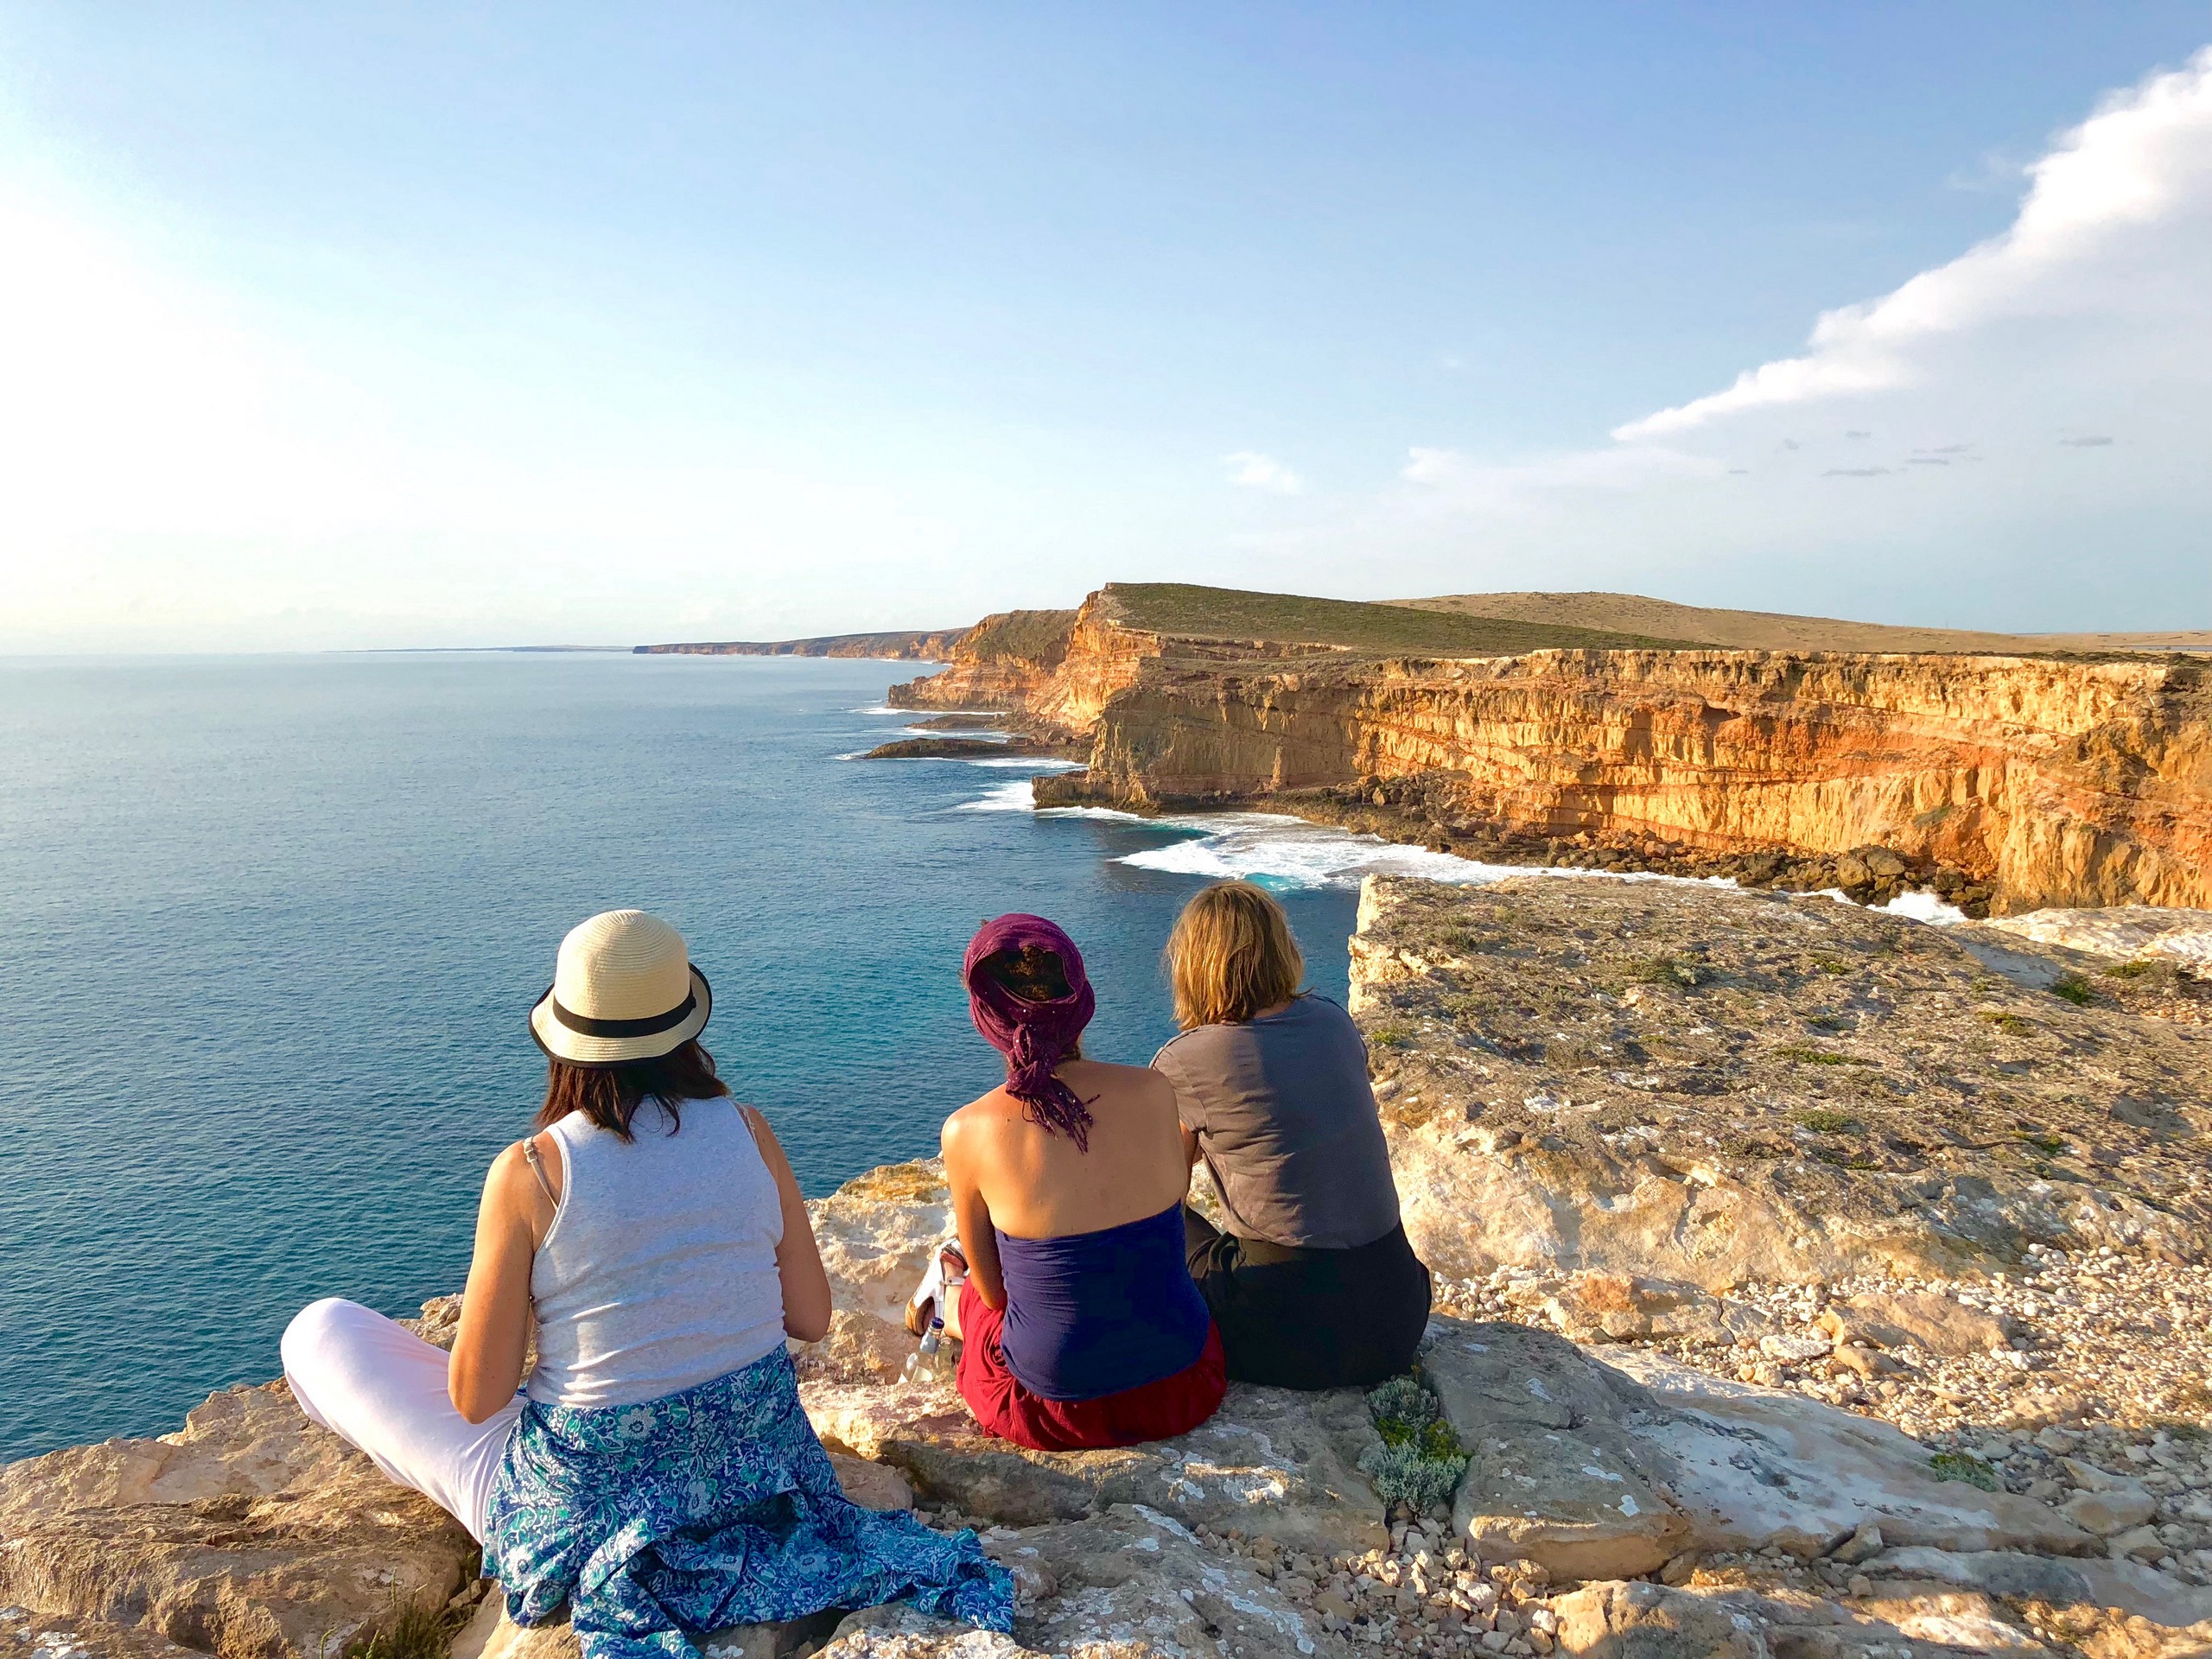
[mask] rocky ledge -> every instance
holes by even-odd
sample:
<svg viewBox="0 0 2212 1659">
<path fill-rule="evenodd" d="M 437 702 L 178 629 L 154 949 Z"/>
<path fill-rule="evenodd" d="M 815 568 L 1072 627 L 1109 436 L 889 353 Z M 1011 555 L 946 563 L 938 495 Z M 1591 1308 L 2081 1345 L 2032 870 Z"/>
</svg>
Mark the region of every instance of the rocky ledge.
<svg viewBox="0 0 2212 1659">
<path fill-rule="evenodd" d="M 1467 1467 L 1449 1502 L 1418 1513 L 1377 1493 L 1382 1441 L 1363 1396 L 1235 1388 L 1217 1419 L 1183 1439 L 1108 1453 L 1033 1454 L 979 1436 L 949 1390 L 901 1382 L 900 1299 L 950 1222 L 939 1173 L 926 1163 L 875 1170 L 813 1206 L 839 1306 L 831 1335 L 799 1356 L 806 1404 L 855 1498 L 977 1530 L 1020 1586 L 1012 1637 L 952 1630 L 894 1608 L 714 1637 L 715 1659 L 820 1652 L 843 1659 L 1188 1659 L 1188 1656 L 1552 1655 L 1911 1659 L 1971 1653 L 2175 1656 L 2212 1652 L 2212 1382 L 2208 1382 L 2203 1069 L 2191 1028 L 2049 988 L 2077 968 L 2035 939 L 1985 943 L 1834 903 L 1601 879 L 1524 878 L 1478 892 L 1384 880 L 1366 894 L 1356 976 L 1411 1225 L 1443 1279 L 1420 1374 Z M 460 1529 L 297 1415 L 280 1382 L 217 1395 L 175 1435 L 67 1450 L 0 1470 L 0 1657 L 181 1655 L 563 1659 L 571 1633 L 511 1626 Z M 448 1338 L 456 1302 L 425 1306 L 424 1334 Z"/>
</svg>

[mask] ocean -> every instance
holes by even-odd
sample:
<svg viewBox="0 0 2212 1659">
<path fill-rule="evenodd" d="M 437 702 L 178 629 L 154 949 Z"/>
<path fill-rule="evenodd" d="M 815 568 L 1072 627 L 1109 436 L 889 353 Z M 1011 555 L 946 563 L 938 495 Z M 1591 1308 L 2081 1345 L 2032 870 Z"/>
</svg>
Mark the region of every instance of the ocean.
<svg viewBox="0 0 2212 1659">
<path fill-rule="evenodd" d="M 484 1166 L 526 1127 L 543 1092 L 543 1063 L 524 1025 L 568 926 L 600 909 L 637 905 L 677 925 L 715 988 L 706 1042 L 737 1093 L 767 1112 L 810 1197 L 874 1165 L 933 1154 L 940 1119 L 1003 1075 L 968 1020 L 957 964 L 979 921 L 1018 908 L 1058 919 L 1084 947 L 1100 1002 L 1087 1047 L 1096 1057 L 1141 1064 L 1173 1030 L 1158 955 L 1177 908 L 1205 879 L 1249 874 L 1282 894 L 1320 990 L 1342 997 L 1359 873 L 1371 868 L 1480 880 L 1481 866 L 1257 813 L 1162 823 L 1101 811 L 1033 812 L 1027 779 L 1049 762 L 849 760 L 906 727 L 884 692 L 926 668 L 892 663 L 579 653 L 410 653 L 0 662 L 0 1461 L 111 1435 L 167 1433 L 211 1389 L 275 1376 L 282 1326 L 308 1300 L 340 1294 L 397 1315 L 462 1283 Z"/>
</svg>

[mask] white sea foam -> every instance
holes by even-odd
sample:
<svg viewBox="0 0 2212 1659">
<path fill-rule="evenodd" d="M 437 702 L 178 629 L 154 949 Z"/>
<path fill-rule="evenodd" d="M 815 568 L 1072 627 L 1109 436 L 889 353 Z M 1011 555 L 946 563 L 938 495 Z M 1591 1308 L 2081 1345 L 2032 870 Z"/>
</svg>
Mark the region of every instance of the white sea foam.
<svg viewBox="0 0 2212 1659">
<path fill-rule="evenodd" d="M 1961 923 L 1967 919 L 1961 909 L 1943 900 L 1935 893 L 1921 891 L 1904 893 L 1877 909 L 1933 925 L 1946 926 Z"/>
<path fill-rule="evenodd" d="M 1469 885 L 1495 880 L 1508 874 L 1525 873 L 1306 822 L 1286 815 L 1240 812 L 1155 819 L 1160 828 L 1196 831 L 1189 839 L 1123 855 L 1118 861 L 1137 868 L 1212 879 L 1249 878 L 1291 887 L 1353 886 L 1369 874 L 1403 874 Z"/>
<path fill-rule="evenodd" d="M 1084 762 L 1033 756 L 1011 756 L 1007 757 L 954 757 L 965 759 L 969 765 L 988 768 L 1026 768 L 1038 774 L 1052 773 L 1084 769 Z"/>
<path fill-rule="evenodd" d="M 1034 810 L 1036 817 L 1106 819 L 1179 832 L 1185 837 L 1164 846 L 1123 855 L 1115 861 L 1141 868 L 1213 880 L 1249 879 L 1281 887 L 1356 887 L 1368 874 L 1406 875 L 1465 886 L 1486 885 L 1511 877 L 1541 874 L 1569 879 L 1666 883 L 1733 889 L 1739 886 L 1732 878 L 1680 876 L 1662 873 L 1489 863 L 1312 823 L 1287 815 L 1253 812 L 1144 817 L 1109 808 L 1089 806 L 1035 808 L 1029 782 L 1026 779 L 994 788 L 982 799 L 964 804 L 961 810 L 984 811 Z M 1930 893 L 1909 892 L 1878 908 L 1887 912 L 1940 927 L 1964 920 L 1963 912 Z M 1828 889 L 1826 896 L 1852 903 L 1839 889 Z"/>
<path fill-rule="evenodd" d="M 1029 779 L 1022 779 L 994 786 L 980 798 L 963 803 L 953 810 L 966 811 L 1030 811 L 1033 804 L 1033 797 Z"/>
</svg>

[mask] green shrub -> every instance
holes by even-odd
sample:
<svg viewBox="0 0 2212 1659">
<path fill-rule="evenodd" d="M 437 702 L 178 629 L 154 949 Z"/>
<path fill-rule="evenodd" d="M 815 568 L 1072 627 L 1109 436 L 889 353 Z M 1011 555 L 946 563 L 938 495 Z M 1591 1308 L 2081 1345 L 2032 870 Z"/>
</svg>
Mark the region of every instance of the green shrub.
<svg viewBox="0 0 2212 1659">
<path fill-rule="evenodd" d="M 1402 1502 L 1421 1511 L 1449 1501 L 1470 1461 L 1455 1432 L 1442 1417 L 1436 1398 L 1413 1376 L 1401 1376 L 1384 1382 L 1368 1395 L 1370 1413 L 1382 1443 L 1363 1452 L 1358 1467 L 1370 1477 L 1386 1507 Z"/>
<path fill-rule="evenodd" d="M 2094 989 L 2088 979 L 2080 972 L 2069 972 L 2061 976 L 2050 988 L 2052 994 L 2078 1006 L 2090 1004 L 2094 999 Z"/>
<path fill-rule="evenodd" d="M 1447 1459 L 1430 1459 L 1418 1447 L 1374 1446 L 1360 1457 L 1358 1467 L 1370 1478 L 1386 1507 L 1402 1502 L 1422 1512 L 1450 1501 L 1469 1460 L 1464 1455 Z"/>
<path fill-rule="evenodd" d="M 2146 960 L 2135 960 L 2113 965 L 2103 970 L 2105 976 L 2122 980 L 2133 980 L 2145 977 L 2155 971 L 2157 964 Z"/>
<path fill-rule="evenodd" d="M 346 1659 L 445 1659 L 455 1632 L 442 1605 L 434 1599 L 402 1599 L 395 1597 L 385 1614 L 346 1649 Z"/>
<path fill-rule="evenodd" d="M 1713 976 L 1712 970 L 1701 963 L 1689 957 L 1676 956 L 1637 959 L 1624 965 L 1625 976 L 1633 982 L 1672 986 L 1687 988 L 1710 982 Z"/>
<path fill-rule="evenodd" d="M 1810 1109 L 1793 1114 L 1793 1120 L 1801 1126 L 1816 1133 L 1826 1134 L 1843 1133 L 1859 1128 L 1859 1121 L 1849 1114 L 1828 1109 Z"/>
<path fill-rule="evenodd" d="M 1950 1452 L 1936 1454 L 1931 1462 L 1931 1470 L 1937 1480 L 1962 1482 L 1992 1492 L 2001 1490 L 2002 1483 L 1996 1470 L 1982 1459 L 1964 1452 Z"/>
<path fill-rule="evenodd" d="M 1394 1024 L 1385 1024 L 1370 1027 L 1365 1034 L 1369 1046 L 1388 1048 L 1403 1048 L 1412 1046 L 1416 1034 L 1410 1027 Z"/>
<path fill-rule="evenodd" d="M 1411 1376 L 1389 1379 L 1367 1395 L 1371 1417 L 1386 1444 L 1395 1446 L 1409 1445 L 1438 1418 L 1439 1406 L 1436 1397 Z"/>
<path fill-rule="evenodd" d="M 1831 1066 L 1870 1065 L 1873 1063 L 1855 1056 L 1805 1045 L 1786 1045 L 1774 1051 L 1778 1057 L 1802 1063 Z"/>
<path fill-rule="evenodd" d="M 1983 1010 L 1979 1016 L 1986 1022 L 2010 1035 L 2027 1035 L 2037 1030 L 2034 1022 L 2018 1014 L 2006 1011 Z"/>
</svg>

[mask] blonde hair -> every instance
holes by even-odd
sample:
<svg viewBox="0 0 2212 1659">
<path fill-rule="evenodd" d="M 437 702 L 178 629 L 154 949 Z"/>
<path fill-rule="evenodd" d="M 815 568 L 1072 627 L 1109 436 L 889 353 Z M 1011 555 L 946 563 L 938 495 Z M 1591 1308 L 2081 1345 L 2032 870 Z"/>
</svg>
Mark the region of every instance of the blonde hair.
<svg viewBox="0 0 2212 1659">
<path fill-rule="evenodd" d="M 1204 888 L 1185 905 L 1172 931 L 1164 953 L 1179 1027 L 1185 1030 L 1209 1024 L 1241 1022 L 1296 995 L 1303 973 L 1303 961 L 1285 912 L 1271 894 L 1249 881 L 1227 881 Z"/>
</svg>

